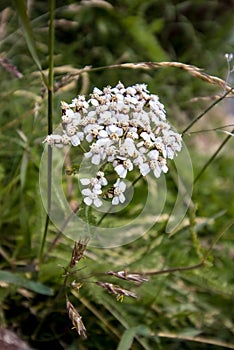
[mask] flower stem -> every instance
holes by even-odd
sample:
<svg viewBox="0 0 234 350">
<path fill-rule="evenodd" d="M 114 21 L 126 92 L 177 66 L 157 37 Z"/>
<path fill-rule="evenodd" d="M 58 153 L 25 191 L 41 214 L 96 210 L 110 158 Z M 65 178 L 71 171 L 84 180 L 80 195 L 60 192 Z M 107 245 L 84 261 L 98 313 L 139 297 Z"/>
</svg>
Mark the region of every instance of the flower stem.
<svg viewBox="0 0 234 350">
<path fill-rule="evenodd" d="M 185 133 L 198 121 L 209 111 L 216 105 L 220 102 L 230 93 L 234 90 L 233 88 L 230 90 L 229 90 L 223 95 L 218 99 L 211 104 L 208 108 L 197 117 L 183 130 L 182 135 L 183 137 Z"/>
<path fill-rule="evenodd" d="M 52 134 L 53 130 L 53 88 L 54 82 L 53 84 L 54 74 L 54 16 L 55 0 L 50 0 L 49 4 L 50 8 L 49 29 L 49 63 L 48 86 L 48 135 Z M 50 219 L 49 219 L 51 208 L 51 197 L 52 175 L 52 147 L 48 144 L 48 163 L 47 184 L 48 188 L 47 189 L 47 214 L 44 229 L 41 247 L 40 252 L 40 262 L 44 261 L 43 260 L 43 255 L 48 229 Z"/>
<path fill-rule="evenodd" d="M 195 185 L 207 168 L 211 163 L 217 156 L 225 145 L 229 140 L 229 139 L 234 136 L 230 135 L 234 133 L 234 128 L 228 136 L 227 136 L 218 148 L 211 157 L 205 164 L 200 171 L 194 180 L 194 185 Z"/>
</svg>

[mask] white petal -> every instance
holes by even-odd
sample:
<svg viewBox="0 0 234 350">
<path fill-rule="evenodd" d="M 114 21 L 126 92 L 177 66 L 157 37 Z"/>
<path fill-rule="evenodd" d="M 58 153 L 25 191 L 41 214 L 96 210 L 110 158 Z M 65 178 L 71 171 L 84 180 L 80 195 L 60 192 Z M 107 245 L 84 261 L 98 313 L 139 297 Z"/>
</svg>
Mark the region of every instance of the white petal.
<svg viewBox="0 0 234 350">
<path fill-rule="evenodd" d="M 122 181 L 119 183 L 119 187 L 122 192 L 124 192 L 126 188 L 126 184 Z"/>
<path fill-rule="evenodd" d="M 73 117 L 74 115 L 74 113 L 72 109 L 66 109 L 66 116 Z"/>
<path fill-rule="evenodd" d="M 95 86 L 93 92 L 96 94 L 101 95 L 104 93 L 98 88 L 96 87 Z"/>
<path fill-rule="evenodd" d="M 161 174 L 161 169 L 158 167 L 157 167 L 152 171 L 154 172 L 154 176 L 157 178 L 159 178 Z"/>
<path fill-rule="evenodd" d="M 86 178 L 82 178 L 84 179 L 80 179 L 80 181 L 82 185 L 86 185 L 90 184 L 90 179 Z"/>
<path fill-rule="evenodd" d="M 150 168 L 148 164 L 146 163 L 144 163 L 140 165 L 139 170 L 140 168 L 140 173 L 144 176 L 145 176 L 150 172 Z"/>
<path fill-rule="evenodd" d="M 125 201 L 125 196 L 121 193 L 119 196 L 119 201 L 122 203 L 126 202 Z"/>
<path fill-rule="evenodd" d="M 139 135 L 146 141 L 150 141 L 150 135 L 148 133 L 144 132 L 143 132 Z"/>
<path fill-rule="evenodd" d="M 96 111 L 94 110 L 90 111 L 89 111 L 87 115 L 88 118 L 94 118 L 96 115 Z"/>
<path fill-rule="evenodd" d="M 167 156 L 169 159 L 173 159 L 174 155 L 174 151 L 169 147 L 167 147 Z"/>
<path fill-rule="evenodd" d="M 94 204 L 96 207 L 100 207 L 102 205 L 102 201 L 98 198 L 95 198 L 94 200 Z"/>
<path fill-rule="evenodd" d="M 127 170 L 124 168 L 122 164 L 120 164 L 116 166 L 115 169 L 115 170 L 117 173 L 121 178 L 125 178 L 127 174 Z"/>
<path fill-rule="evenodd" d="M 101 189 L 101 184 L 99 183 L 95 183 L 93 186 L 93 190 L 97 190 L 97 191 Z"/>
<path fill-rule="evenodd" d="M 80 140 L 78 136 L 76 135 L 75 135 L 71 137 L 71 144 L 74 146 L 78 146 L 80 144 Z"/>
<path fill-rule="evenodd" d="M 90 101 L 92 105 L 96 107 L 99 106 L 99 102 L 97 100 L 92 98 Z"/>
<path fill-rule="evenodd" d="M 93 139 L 93 136 L 90 134 L 89 133 L 86 137 L 87 142 L 91 143 Z"/>
<path fill-rule="evenodd" d="M 168 172 L 168 168 L 167 165 L 163 165 L 162 168 L 161 168 L 164 173 L 167 173 Z"/>
<path fill-rule="evenodd" d="M 104 130 L 100 130 L 98 136 L 102 138 L 104 138 L 108 137 L 108 133 Z"/>
<path fill-rule="evenodd" d="M 95 154 L 92 158 L 92 163 L 96 165 L 100 164 L 100 154 Z"/>
<path fill-rule="evenodd" d="M 159 152 L 156 150 L 151 150 L 148 154 L 149 158 L 155 160 L 157 160 L 159 155 Z"/>
<path fill-rule="evenodd" d="M 101 180 L 101 184 L 102 186 L 106 186 L 108 184 L 108 180 L 107 182 L 106 178 L 102 178 Z"/>
<path fill-rule="evenodd" d="M 90 206 L 92 203 L 92 199 L 88 197 L 84 198 L 84 201 L 86 205 Z"/>
<path fill-rule="evenodd" d="M 120 197 L 116 196 L 112 199 L 112 205 L 118 205 L 119 203 L 119 198 Z"/>
<path fill-rule="evenodd" d="M 87 189 L 83 189 L 81 192 L 82 194 L 86 196 L 90 196 L 92 193 L 90 189 L 86 188 Z"/>
</svg>

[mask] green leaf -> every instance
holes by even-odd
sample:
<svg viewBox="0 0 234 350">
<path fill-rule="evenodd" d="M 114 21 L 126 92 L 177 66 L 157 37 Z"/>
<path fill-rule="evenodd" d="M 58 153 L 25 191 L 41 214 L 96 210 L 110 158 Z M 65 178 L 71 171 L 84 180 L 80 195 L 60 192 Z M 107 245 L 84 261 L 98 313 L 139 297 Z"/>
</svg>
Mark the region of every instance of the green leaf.
<svg viewBox="0 0 234 350">
<path fill-rule="evenodd" d="M 124 332 L 120 342 L 118 346 L 117 350 L 127 350 L 131 349 L 132 344 L 134 339 L 134 337 L 136 334 L 137 328 L 135 327 L 128 329 Z"/>
<path fill-rule="evenodd" d="M 22 27 L 24 35 L 28 48 L 33 59 L 40 72 L 41 72 L 42 78 L 46 86 L 48 87 L 48 83 L 46 78 L 42 71 L 42 69 L 35 44 L 35 39 L 34 41 L 33 33 L 28 15 L 27 14 L 27 10 L 25 1 L 21 0 L 13 0 L 13 2 L 16 8 Z"/>
<path fill-rule="evenodd" d="M 7 283 L 10 283 L 23 288 L 28 289 L 39 294 L 41 294 L 50 296 L 54 295 L 52 289 L 38 282 L 31 281 L 24 277 L 24 276 L 6 271 L 0 271 L 0 281 Z"/>
<path fill-rule="evenodd" d="M 143 19 L 138 16 L 131 16 L 127 17 L 122 20 L 128 33 L 132 36 L 138 45 L 145 49 L 146 52 L 150 60 L 157 61 L 166 60 L 167 56 L 165 52 L 159 43 L 156 37 L 152 32 Z"/>
</svg>

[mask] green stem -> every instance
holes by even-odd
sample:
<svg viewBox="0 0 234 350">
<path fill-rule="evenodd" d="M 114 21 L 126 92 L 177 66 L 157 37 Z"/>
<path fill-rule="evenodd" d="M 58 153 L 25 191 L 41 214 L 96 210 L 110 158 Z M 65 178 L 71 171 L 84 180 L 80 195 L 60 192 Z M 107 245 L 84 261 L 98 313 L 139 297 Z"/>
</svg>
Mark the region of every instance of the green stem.
<svg viewBox="0 0 234 350">
<path fill-rule="evenodd" d="M 54 18 L 55 0 L 50 0 L 49 4 L 50 4 L 49 32 L 49 64 L 48 87 L 48 135 L 52 134 L 53 130 L 53 102 L 54 68 Z M 48 162 L 47 185 L 48 185 L 47 192 L 47 213 L 46 220 L 44 228 L 43 236 L 40 253 L 40 262 L 44 261 L 43 260 L 43 256 L 44 248 L 48 231 L 49 221 L 50 221 L 51 201 L 52 174 L 52 148 L 48 144 Z"/>
<path fill-rule="evenodd" d="M 232 221 L 228 222 L 224 229 L 222 230 L 212 242 L 209 247 L 204 254 L 200 262 L 194 265 L 186 266 L 182 266 L 161 270 L 153 271 L 137 272 L 139 271 L 134 272 L 130 272 L 131 274 L 135 274 L 147 276 L 152 276 L 177 272 L 189 271 L 203 267 L 205 267 L 210 254 L 217 242 L 218 242 L 228 229 L 230 229 L 234 224 L 234 220 L 230 220 Z"/>
<path fill-rule="evenodd" d="M 52 126 L 53 106 L 53 95 L 54 75 L 54 16 L 55 0 L 50 0 L 50 15 L 49 22 L 50 20 L 49 29 L 49 71 L 48 80 L 49 84 L 48 95 L 48 134 L 52 134 Z"/>
<path fill-rule="evenodd" d="M 233 89 L 229 90 L 223 95 L 209 106 L 206 110 L 197 117 L 183 130 L 182 135 L 183 137 L 185 133 L 199 120 L 209 111 L 216 105 L 224 99 L 227 95 L 233 91 Z"/>
<path fill-rule="evenodd" d="M 232 135 L 228 135 L 221 144 L 211 157 L 205 164 L 200 171 L 194 180 L 194 185 L 195 185 L 207 168 L 211 163 L 217 156 L 225 145 L 229 140 L 232 136 L 233 137 Z M 233 133 L 234 133 L 234 129 L 230 132 Z"/>
</svg>

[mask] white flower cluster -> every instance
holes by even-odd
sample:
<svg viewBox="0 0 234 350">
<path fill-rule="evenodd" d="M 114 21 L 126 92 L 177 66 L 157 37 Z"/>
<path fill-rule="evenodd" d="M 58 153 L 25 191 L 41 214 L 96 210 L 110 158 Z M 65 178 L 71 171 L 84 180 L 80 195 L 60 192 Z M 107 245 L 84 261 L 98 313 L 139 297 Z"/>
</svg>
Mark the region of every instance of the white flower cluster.
<svg viewBox="0 0 234 350">
<path fill-rule="evenodd" d="M 166 159 L 173 159 L 175 154 L 182 149 L 181 135 L 171 129 L 170 125 L 166 120 L 164 106 L 160 103 L 157 95 L 150 94 L 145 84 L 137 84 L 127 88 L 120 82 L 113 88 L 108 86 L 102 90 L 95 88 L 87 101 L 83 95 L 74 99 L 70 105 L 62 101 L 62 117 L 63 135 L 48 135 L 44 142 L 59 147 L 69 144 L 75 146 L 88 144 L 89 150 L 83 155 L 95 165 L 111 163 L 116 173 L 117 180 L 113 187 L 112 205 L 116 205 L 125 201 L 124 191 L 126 190 L 126 184 L 119 179 L 126 177 L 128 172 L 132 171 L 135 167 L 139 169 L 140 173 L 145 176 L 152 171 L 157 179 L 163 171 L 165 174 L 168 170 Z M 93 204 L 98 207 L 102 205 L 102 187 L 108 184 L 103 172 L 98 171 L 97 178 L 81 179 L 81 184 L 89 186 L 82 191 L 85 203 L 89 205 Z"/>
</svg>

